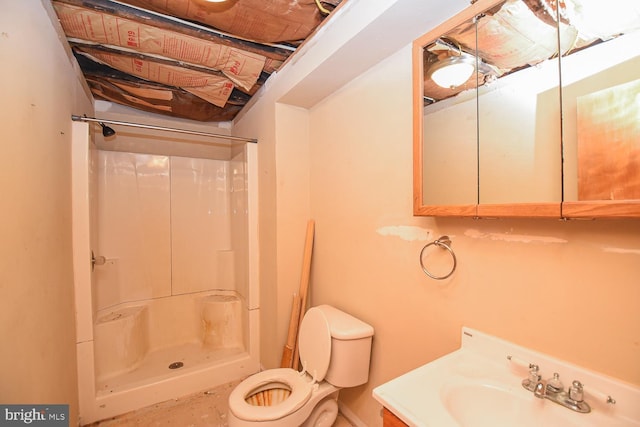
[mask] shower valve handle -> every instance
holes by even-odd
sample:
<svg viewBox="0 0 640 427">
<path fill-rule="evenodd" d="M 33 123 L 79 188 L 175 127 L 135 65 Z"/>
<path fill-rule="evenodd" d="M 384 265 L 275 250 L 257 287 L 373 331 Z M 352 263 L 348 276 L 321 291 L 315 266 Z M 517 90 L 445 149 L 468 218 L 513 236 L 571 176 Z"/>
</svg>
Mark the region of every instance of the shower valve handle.
<svg viewBox="0 0 640 427">
<path fill-rule="evenodd" d="M 93 251 L 91 251 L 91 262 L 92 272 L 97 264 L 98 265 L 100 266 L 105 264 L 109 261 L 113 261 L 112 259 L 108 259 L 104 256 L 100 255 L 96 257 Z"/>
</svg>

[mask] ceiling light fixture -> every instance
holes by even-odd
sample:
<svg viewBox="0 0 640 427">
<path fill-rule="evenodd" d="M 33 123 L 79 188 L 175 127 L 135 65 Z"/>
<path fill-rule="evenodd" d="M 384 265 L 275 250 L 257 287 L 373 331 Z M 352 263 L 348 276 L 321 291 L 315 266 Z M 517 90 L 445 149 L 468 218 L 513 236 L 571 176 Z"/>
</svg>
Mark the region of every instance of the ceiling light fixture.
<svg viewBox="0 0 640 427">
<path fill-rule="evenodd" d="M 450 56 L 435 63 L 429 70 L 429 76 L 438 86 L 449 89 L 453 89 L 466 83 L 476 70 L 474 57 L 462 53 L 458 56 Z"/>
</svg>

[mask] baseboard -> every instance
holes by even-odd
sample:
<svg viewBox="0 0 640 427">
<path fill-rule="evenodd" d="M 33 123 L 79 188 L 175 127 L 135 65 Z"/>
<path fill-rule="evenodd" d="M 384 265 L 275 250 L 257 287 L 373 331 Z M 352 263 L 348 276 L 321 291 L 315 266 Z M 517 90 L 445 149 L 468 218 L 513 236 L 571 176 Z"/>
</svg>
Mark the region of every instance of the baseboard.
<svg viewBox="0 0 640 427">
<path fill-rule="evenodd" d="M 339 400 L 338 402 L 339 410 L 343 417 L 347 419 L 353 426 L 358 427 L 368 427 L 364 422 L 357 417 L 358 416 Z"/>
</svg>

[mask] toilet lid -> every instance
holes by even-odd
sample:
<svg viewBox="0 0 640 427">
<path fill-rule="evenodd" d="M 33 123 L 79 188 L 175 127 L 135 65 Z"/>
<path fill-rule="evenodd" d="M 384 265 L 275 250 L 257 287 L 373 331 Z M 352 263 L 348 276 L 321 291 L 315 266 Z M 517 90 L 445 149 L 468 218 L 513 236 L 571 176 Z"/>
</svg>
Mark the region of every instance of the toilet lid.
<svg viewBox="0 0 640 427">
<path fill-rule="evenodd" d="M 229 409 L 237 418 L 248 421 L 267 421 L 280 419 L 300 409 L 309 399 L 311 395 L 313 383 L 298 371 L 288 368 L 278 368 L 263 371 L 247 378 L 238 385 L 229 396 Z M 271 385 L 285 385 L 291 389 L 291 394 L 284 400 L 274 405 L 268 406 L 255 406 L 246 402 L 246 398 L 260 389 L 269 389 Z"/>
<path fill-rule="evenodd" d="M 323 311 L 315 307 L 311 307 L 306 313 L 301 324 L 299 334 L 299 352 L 300 358 L 303 368 L 317 383 L 324 379 L 329 367 L 331 352 L 331 333 L 329 323 Z"/>
</svg>

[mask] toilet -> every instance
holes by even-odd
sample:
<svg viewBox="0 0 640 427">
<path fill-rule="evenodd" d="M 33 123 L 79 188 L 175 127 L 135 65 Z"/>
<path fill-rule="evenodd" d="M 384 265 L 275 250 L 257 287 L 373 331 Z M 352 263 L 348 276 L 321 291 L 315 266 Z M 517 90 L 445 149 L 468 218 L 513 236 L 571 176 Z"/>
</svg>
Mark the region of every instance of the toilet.
<svg viewBox="0 0 640 427">
<path fill-rule="evenodd" d="M 249 377 L 240 383 L 229 396 L 228 427 L 252 426 L 265 427 L 291 427 L 295 426 L 314 427 L 328 427 L 334 424 L 338 411 L 337 399 L 340 388 L 359 386 L 368 381 L 372 337 L 374 333 L 373 327 L 348 314 L 328 305 L 320 305 L 309 309 L 304 316 L 300 326 L 298 343 L 302 372 L 287 368 L 282 368 L 266 370 Z"/>
</svg>

